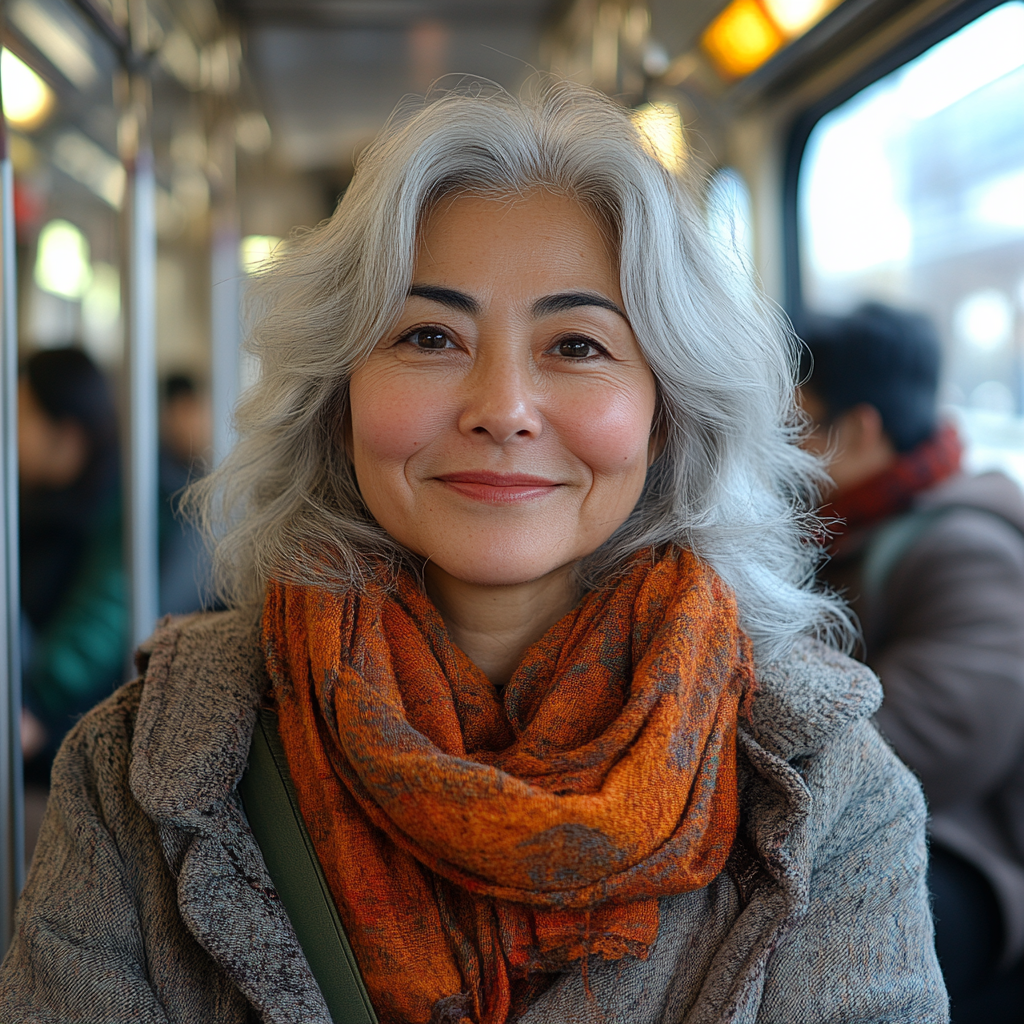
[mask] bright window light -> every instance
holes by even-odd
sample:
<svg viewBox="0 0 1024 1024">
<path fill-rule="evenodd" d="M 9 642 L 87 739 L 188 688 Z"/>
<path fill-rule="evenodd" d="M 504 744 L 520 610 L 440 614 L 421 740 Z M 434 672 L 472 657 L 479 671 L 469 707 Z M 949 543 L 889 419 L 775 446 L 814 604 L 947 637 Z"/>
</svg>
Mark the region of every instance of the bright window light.
<svg viewBox="0 0 1024 1024">
<path fill-rule="evenodd" d="M 967 204 L 971 214 L 978 222 L 1011 229 L 1024 229 L 1024 168 L 995 178 L 975 188 L 967 198 Z"/>
<path fill-rule="evenodd" d="M 961 99 L 1024 65 L 1024 4 L 1010 2 L 981 17 L 930 50 L 926 60 L 919 59 L 908 66 L 900 82 L 898 96 L 900 104 L 912 118 L 920 120 L 930 117 Z"/>
<path fill-rule="evenodd" d="M 733 0 L 706 29 L 701 38 L 701 44 L 719 71 L 727 77 L 741 77 L 750 73 L 770 58 L 785 42 L 783 35 L 756 0 Z"/>
<path fill-rule="evenodd" d="M 650 154 L 654 157 L 673 174 L 678 174 L 682 169 L 686 159 L 686 146 L 678 106 L 669 102 L 653 102 L 642 105 L 633 111 L 633 119 Z"/>
<path fill-rule="evenodd" d="M 246 273 L 252 275 L 268 269 L 277 249 L 282 243 L 282 239 L 276 236 L 266 235 L 250 235 L 243 238 L 240 247 L 240 262 Z"/>
<path fill-rule="evenodd" d="M 42 290 L 67 299 L 78 300 L 85 294 L 92 280 L 92 272 L 88 242 L 80 230 L 68 221 L 57 219 L 48 223 L 40 232 L 34 275 L 35 282 Z"/>
<path fill-rule="evenodd" d="M 55 99 L 52 91 L 42 78 L 11 51 L 4 49 L 0 55 L 0 78 L 2 78 L 3 110 L 5 116 L 12 126 L 25 130 L 32 130 L 38 127 L 46 120 L 54 105 Z"/>
<path fill-rule="evenodd" d="M 986 288 L 971 293 L 960 302 L 954 312 L 954 329 L 961 339 L 981 352 L 991 352 L 1005 345 L 1012 336 L 1014 314 L 1011 302 L 1003 292 L 994 288 Z"/>
</svg>

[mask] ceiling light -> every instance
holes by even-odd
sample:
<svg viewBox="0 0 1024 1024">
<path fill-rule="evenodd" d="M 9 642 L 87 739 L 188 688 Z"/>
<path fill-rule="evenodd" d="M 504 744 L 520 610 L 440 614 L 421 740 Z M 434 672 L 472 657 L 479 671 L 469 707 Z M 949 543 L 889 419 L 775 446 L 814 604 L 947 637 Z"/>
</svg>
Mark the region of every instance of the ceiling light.
<svg viewBox="0 0 1024 1024">
<path fill-rule="evenodd" d="M 0 75 L 2 79 L 3 109 L 5 116 L 12 126 L 26 130 L 32 130 L 40 126 L 46 119 L 54 106 L 55 100 L 53 92 L 41 77 L 11 51 L 4 49 L 0 55 Z"/>
<path fill-rule="evenodd" d="M 785 36 L 793 38 L 802 34 L 815 24 L 831 9 L 836 5 L 837 0 L 763 0 L 764 6 L 770 16 Z"/>
<path fill-rule="evenodd" d="M 79 299 L 85 294 L 92 280 L 92 271 L 89 259 L 89 244 L 80 230 L 68 221 L 58 219 L 48 223 L 40 232 L 34 275 L 35 282 L 44 291 L 69 299 Z"/>
<path fill-rule="evenodd" d="M 686 157 L 686 146 L 679 109 L 675 104 L 668 102 L 652 102 L 643 105 L 633 111 L 632 116 L 648 152 L 672 173 L 677 174 L 682 170 Z"/>
<path fill-rule="evenodd" d="M 721 73 L 728 78 L 741 77 L 750 73 L 770 58 L 785 42 L 783 35 L 756 0 L 733 0 L 706 29 L 701 38 L 701 45 Z"/>
</svg>

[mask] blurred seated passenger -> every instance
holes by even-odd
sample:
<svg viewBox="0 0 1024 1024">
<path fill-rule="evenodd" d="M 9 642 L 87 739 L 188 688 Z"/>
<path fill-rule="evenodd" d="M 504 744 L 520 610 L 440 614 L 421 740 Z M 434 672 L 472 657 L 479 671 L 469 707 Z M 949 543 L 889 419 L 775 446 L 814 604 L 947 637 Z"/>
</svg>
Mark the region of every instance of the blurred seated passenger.
<svg viewBox="0 0 1024 1024">
<path fill-rule="evenodd" d="M 182 614 L 200 609 L 208 596 L 209 557 L 201 533 L 181 512 L 181 499 L 189 482 L 206 472 L 211 451 L 211 416 L 208 396 L 188 374 L 177 373 L 169 376 L 163 384 L 160 417 L 160 447 L 159 484 L 161 496 L 160 541 L 160 609 L 163 614 Z"/>
<path fill-rule="evenodd" d="M 127 638 L 127 616 L 123 568 L 117 422 L 113 399 L 106 378 L 81 349 L 66 348 L 40 351 L 26 360 L 19 383 L 18 436 L 20 499 L 20 561 L 22 613 L 26 621 L 23 688 L 23 739 L 27 780 L 46 783 L 55 749 L 77 717 L 102 698 L 110 694 L 123 678 Z"/>
<path fill-rule="evenodd" d="M 64 735 L 79 716 L 115 689 L 123 679 L 128 650 L 127 594 L 123 563 L 122 501 L 120 488 L 117 419 L 109 382 L 85 352 L 71 347 L 40 351 L 25 361 L 19 385 L 19 447 L 21 598 L 25 623 L 23 743 L 28 780 L 46 784 L 53 755 Z M 159 546 L 160 572 L 159 606 L 161 614 L 193 612 L 201 607 L 208 561 L 199 532 L 179 514 L 178 505 L 189 475 L 168 458 L 160 466 Z"/>
<path fill-rule="evenodd" d="M 220 586 L 230 610 L 169 623 L 144 648 L 144 675 L 90 713 L 66 740 L 54 766 L 54 790 L 0 981 L 6 1020 L 326 1023 L 348 960 L 332 921 L 339 921 L 381 1024 L 711 1021 L 787 1024 L 893 1021 L 941 1024 L 948 1017 L 925 888 L 924 802 L 917 784 L 868 722 L 882 695 L 873 673 L 814 637 L 843 635 L 847 610 L 807 582 L 818 553 L 794 499 L 812 501 L 821 463 L 793 441 L 795 344 L 765 303 L 731 281 L 733 260 L 715 250 L 700 207 L 701 183 L 679 181 L 660 166 L 622 108 L 601 95 L 564 83 L 531 102 L 477 88 L 405 110 L 366 151 L 332 220 L 300 238 L 256 285 L 252 339 L 263 373 L 238 410 L 238 447 L 192 492 L 214 534 Z M 298 885 L 303 869 L 323 871 L 323 885 Z"/>
<path fill-rule="evenodd" d="M 824 577 L 851 599 L 863 625 L 864 659 L 881 677 L 885 696 L 875 721 L 921 780 L 931 809 L 931 873 L 938 951 L 952 999 L 954 1024 L 1020 1022 L 1024 1008 L 1024 706 L 1024 500 L 1016 484 L 999 472 L 970 476 L 961 471 L 961 444 L 953 425 L 939 420 L 936 407 L 941 352 L 933 326 L 924 317 L 869 303 L 845 318 L 819 318 L 805 334 L 813 367 L 801 401 L 816 424 L 812 447 L 828 456 L 835 490 L 826 512 L 841 519 Z"/>
</svg>

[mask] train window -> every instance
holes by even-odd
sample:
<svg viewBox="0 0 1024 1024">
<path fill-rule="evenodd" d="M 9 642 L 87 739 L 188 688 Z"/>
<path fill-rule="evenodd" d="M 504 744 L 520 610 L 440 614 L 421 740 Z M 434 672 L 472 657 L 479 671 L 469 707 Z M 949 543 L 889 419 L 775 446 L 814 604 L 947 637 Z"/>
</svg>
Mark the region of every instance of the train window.
<svg viewBox="0 0 1024 1024">
<path fill-rule="evenodd" d="M 945 348 L 943 399 L 962 424 L 971 469 L 1001 468 L 1024 481 L 1024 2 L 1017 0 L 997 7 L 831 110 L 810 132 L 800 167 L 797 202 L 801 289 L 808 310 L 842 314 L 863 300 L 876 299 L 928 313 L 935 320 Z"/>
</svg>

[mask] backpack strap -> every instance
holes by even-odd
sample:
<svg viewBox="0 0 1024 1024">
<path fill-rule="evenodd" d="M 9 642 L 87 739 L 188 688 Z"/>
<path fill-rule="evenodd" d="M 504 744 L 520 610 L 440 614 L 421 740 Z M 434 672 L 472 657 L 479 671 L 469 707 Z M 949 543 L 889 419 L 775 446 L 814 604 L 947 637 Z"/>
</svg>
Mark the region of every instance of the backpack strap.
<svg viewBox="0 0 1024 1024">
<path fill-rule="evenodd" d="M 950 505 L 912 511 L 898 517 L 879 527 L 869 542 L 864 557 L 861 575 L 861 594 L 869 608 L 876 608 L 892 573 L 903 558 L 932 525 L 950 511 L 954 511 L 961 506 Z"/>
<path fill-rule="evenodd" d="M 335 1024 L 378 1024 L 376 1017 L 315 850 L 303 820 L 277 727 L 275 712 L 264 709 L 259 712 L 250 749 L 248 768 L 238 785 L 248 822 L 259 846 L 267 868 Z"/>
</svg>

